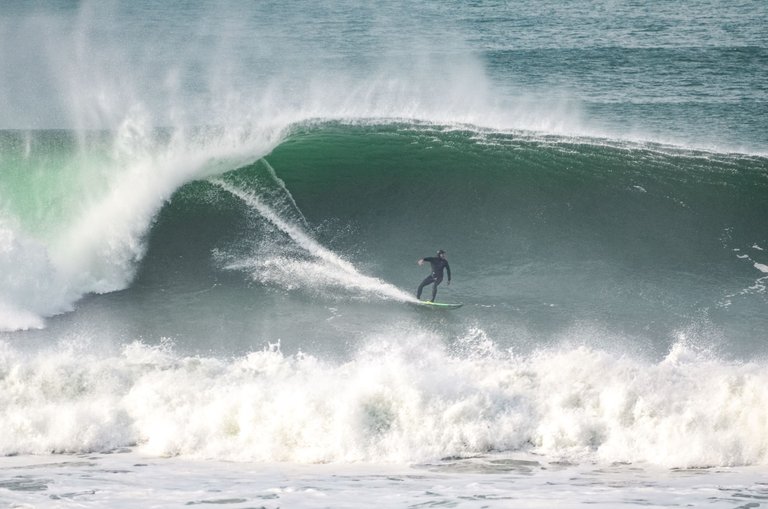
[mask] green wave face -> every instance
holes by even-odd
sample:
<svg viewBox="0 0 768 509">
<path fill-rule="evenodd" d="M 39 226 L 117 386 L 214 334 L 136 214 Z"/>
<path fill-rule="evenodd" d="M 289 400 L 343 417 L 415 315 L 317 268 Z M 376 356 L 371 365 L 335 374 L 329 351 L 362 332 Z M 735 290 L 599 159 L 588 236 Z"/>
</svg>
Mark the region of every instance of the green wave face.
<svg viewBox="0 0 768 509">
<path fill-rule="evenodd" d="M 165 299 L 163 307 L 185 330 L 189 319 L 182 295 L 212 288 L 223 292 L 217 305 L 234 311 L 247 302 L 263 316 L 297 298 L 291 309 L 310 314 L 315 305 L 411 299 L 423 272 L 413 261 L 445 248 L 454 271 L 455 285 L 442 285 L 438 299 L 478 306 L 496 330 L 532 330 L 543 337 L 571 327 L 605 327 L 633 337 L 648 336 L 660 348 L 694 323 L 713 331 L 710 335 L 740 337 L 740 344 L 755 345 L 765 318 L 765 260 L 768 180 L 764 157 L 686 151 L 671 147 L 450 128 L 431 125 L 378 122 L 373 124 L 316 123 L 299 125 L 264 159 L 243 165 L 229 152 L 218 158 L 205 143 L 202 157 L 184 159 L 158 134 L 146 157 L 120 157 L 113 137 L 94 135 L 85 143 L 61 132 L 5 133 L 3 138 L 10 170 L 2 176 L 3 214 L 45 249 L 53 269 L 43 262 L 40 279 L 60 281 L 54 294 L 66 302 L 82 294 L 126 289 L 121 298 L 140 306 L 135 316 L 145 313 L 144 299 Z M 314 325 L 305 324 L 291 334 L 304 337 Z M 210 340 L 206 331 L 196 341 Z"/>
<path fill-rule="evenodd" d="M 261 199 L 273 212 L 364 273 L 412 294 L 424 275 L 414 262 L 440 248 L 447 250 L 455 278 L 453 287 L 441 286 L 442 299 L 477 306 L 497 331 L 524 328 L 548 335 L 573 326 L 608 329 L 634 337 L 650 337 L 660 349 L 694 324 L 709 331 L 707 337 L 739 337 L 747 351 L 755 345 L 764 319 L 766 224 L 768 181 L 764 158 L 691 152 L 664 147 L 609 143 L 396 124 L 372 126 L 325 124 L 298 130 L 263 160 L 223 175 L 223 182 Z M 274 309 L 276 294 L 299 300 L 299 314 L 316 305 L 338 305 L 339 299 L 368 300 L 380 297 L 360 289 L 357 282 L 336 279 L 331 268 L 315 264 L 319 257 L 255 208 L 216 184 L 200 181 L 181 188 L 162 211 L 149 237 L 149 251 L 139 274 L 139 285 L 216 282 L 253 287 L 254 308 Z"/>
</svg>

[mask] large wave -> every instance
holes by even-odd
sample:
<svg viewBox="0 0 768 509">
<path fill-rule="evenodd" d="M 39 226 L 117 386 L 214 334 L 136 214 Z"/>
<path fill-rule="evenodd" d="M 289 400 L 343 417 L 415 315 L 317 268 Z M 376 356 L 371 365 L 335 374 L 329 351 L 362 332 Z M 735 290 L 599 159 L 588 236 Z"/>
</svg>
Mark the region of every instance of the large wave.
<svg viewBox="0 0 768 509">
<path fill-rule="evenodd" d="M 582 102 L 557 89 L 546 95 L 518 90 L 500 92 L 500 81 L 489 74 L 489 64 L 470 46 L 465 28 L 448 21 L 430 6 L 404 21 L 398 8 L 372 7 L 365 30 L 358 33 L 342 22 L 332 30 L 316 30 L 317 18 L 340 15 L 337 4 L 324 4 L 310 13 L 299 5 L 264 5 L 255 11 L 226 9 L 222 2 L 157 12 L 157 18 L 117 2 L 84 2 L 54 11 L 21 5 L 0 22 L 0 47 L 5 48 L 0 66 L 8 78 L 0 84 L 0 115 L 4 128 L 25 131 L 4 131 L 0 211 L 2 238 L 0 313 L 2 330 L 41 327 L 44 317 L 70 309 L 83 294 L 124 289 L 130 285 L 147 250 L 146 238 L 159 211 L 182 185 L 245 166 L 266 155 L 288 138 L 292 130 L 313 121 L 341 120 L 349 124 L 419 122 L 463 129 L 517 132 L 565 136 L 627 136 L 626 132 L 609 131 L 585 119 Z M 567 165 L 566 150 L 544 151 Z M 581 147 L 580 164 L 584 169 L 591 157 Z M 656 167 L 675 165 L 675 156 Z M 40 129 L 61 128 L 56 136 Z M 288 30 L 294 24 L 307 30 Z"/>
<path fill-rule="evenodd" d="M 413 64 L 403 67 L 398 48 L 414 53 L 413 41 L 387 37 L 394 25 L 389 15 L 377 16 L 376 42 L 387 51 L 372 51 L 361 67 L 339 66 L 334 57 L 296 33 L 292 44 L 281 44 L 281 26 L 267 21 L 277 13 L 268 13 L 256 32 L 243 26 L 244 20 L 218 4 L 184 11 L 172 10 L 169 30 L 156 30 L 146 18 L 116 2 L 87 2 L 53 12 L 21 7 L 2 22 L 2 48 L 13 48 L 19 53 L 0 60 L 10 79 L 0 85 L 2 127 L 21 131 L 4 131 L 2 144 L 3 176 L 0 186 L 0 227 L 2 231 L 0 331 L 42 327 L 43 318 L 70 309 L 85 293 L 118 291 L 129 286 L 146 251 L 146 237 L 159 210 L 183 184 L 244 166 L 271 152 L 294 126 L 316 119 L 345 119 L 349 121 L 374 118 L 425 119 L 439 123 L 519 124 L 522 112 L 500 109 L 481 63 L 455 41 L 456 54 L 439 56 L 430 51 L 436 41 L 425 42 Z M 553 128 L 562 123 L 559 108 L 554 119 L 540 113 L 528 115 L 529 127 Z M 281 14 L 306 21 L 304 12 L 288 8 Z M 328 43 L 332 48 L 338 43 L 330 33 Z M 267 50 L 279 47 L 277 60 Z M 190 28 L 203 37 L 188 38 Z M 40 34 L 33 42 L 27 34 Z"/>
<path fill-rule="evenodd" d="M 22 7 L 0 22 L 1 54 L 0 138 L 0 331 L 43 328 L 47 317 L 70 311 L 89 293 L 121 293 L 89 315 L 76 334 L 3 334 L 0 343 L 0 454 L 104 451 L 129 446 L 150 454 L 261 461 L 414 461 L 506 451 L 525 451 L 573 461 L 646 462 L 669 466 L 766 464 L 766 455 L 764 349 L 768 249 L 766 157 L 667 145 L 589 120 L 582 102 L 559 90 L 498 90 L 507 74 L 489 76 L 489 67 L 455 27 L 428 9 L 402 26 L 398 8 L 379 7 L 361 37 L 349 37 L 344 25 L 321 31 L 304 5 L 265 3 L 264 18 L 214 5 L 166 11 L 160 22 L 119 2 L 93 1 L 52 12 Z M 438 247 L 449 249 L 466 315 L 423 315 L 401 311 L 415 282 L 415 259 Z M 291 334 L 299 347 L 241 353 L 257 344 Z M 581 343 L 561 331 L 581 327 L 604 332 Z M 180 342 L 176 347 L 147 327 L 154 318 Z M 310 351 L 320 335 L 333 337 L 329 356 Z M 110 326 L 137 325 L 113 343 Z M 202 335 L 203 349 L 185 343 L 187 330 Z M 202 300 L 175 292 L 183 279 Z M 15 340 L 36 337 L 46 346 L 34 350 Z M 273 304 L 265 295 L 306 297 Z M 212 355 L 213 343 L 224 344 L 223 355 Z"/>
<path fill-rule="evenodd" d="M 465 268 L 467 294 L 505 301 L 516 294 L 529 300 L 554 303 L 580 319 L 602 319 L 634 313 L 632 320 L 656 322 L 674 330 L 665 316 L 693 320 L 705 307 L 750 336 L 765 297 L 765 200 L 765 160 L 760 157 L 693 152 L 669 147 L 432 126 L 427 123 L 380 123 L 368 124 L 313 123 L 284 131 L 159 133 L 148 126 L 126 125 L 118 137 L 93 140 L 89 157 L 73 153 L 55 168 L 39 167 L 63 134 L 41 132 L 30 141 L 39 158 L 24 156 L 24 134 L 14 134 L 6 145 L 16 151 L 15 167 L 2 184 L 6 195 L 3 243 L 3 329 L 42 327 L 42 317 L 66 311 L 84 294 L 129 288 L 152 241 L 158 249 L 183 242 L 173 250 L 186 257 L 214 257 L 220 269 L 238 269 L 262 284 L 327 295 L 335 289 L 384 291 L 382 278 L 400 288 L 413 286 L 401 269 L 403 248 L 425 243 L 454 246 L 460 258 L 481 262 Z M 224 225 L 230 236 L 242 238 L 239 248 L 188 245 L 172 231 L 180 227 L 194 231 L 197 215 L 184 216 L 189 205 L 216 215 L 212 199 L 244 206 L 237 214 L 269 221 L 280 233 Z M 340 239 L 326 230 L 329 225 L 356 228 L 357 236 Z M 175 226 L 155 222 L 161 210 L 174 219 Z M 631 277 L 641 293 L 627 293 L 626 277 Z M 357 246 L 376 254 L 374 268 Z M 215 184 L 186 184 L 213 176 Z M 495 273 L 499 263 L 510 264 L 507 273 Z M 393 288 L 387 294 L 405 300 L 403 292 Z M 376 278 L 366 279 L 366 267 L 375 269 Z M 270 162 L 251 163 L 268 152 Z M 42 195 L 30 203 L 28 191 Z"/>
</svg>

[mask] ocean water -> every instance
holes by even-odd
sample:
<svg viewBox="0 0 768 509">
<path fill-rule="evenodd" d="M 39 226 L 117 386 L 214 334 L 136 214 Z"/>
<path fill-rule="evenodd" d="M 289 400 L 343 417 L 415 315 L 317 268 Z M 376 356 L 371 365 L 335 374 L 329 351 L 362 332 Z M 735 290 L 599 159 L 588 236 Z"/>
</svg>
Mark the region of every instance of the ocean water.
<svg viewBox="0 0 768 509">
<path fill-rule="evenodd" d="M 669 506 L 760 507 L 768 498 L 768 133 L 768 6 L 763 2 L 378 2 L 107 2 L 58 0 L 0 6 L 0 501 L 11 507 L 167 507 L 194 505 L 237 507 L 665 507 Z M 438 300 L 465 304 L 453 311 L 420 308 L 413 294 L 426 273 L 415 261 L 445 248 L 454 279 L 439 286 Z"/>
</svg>

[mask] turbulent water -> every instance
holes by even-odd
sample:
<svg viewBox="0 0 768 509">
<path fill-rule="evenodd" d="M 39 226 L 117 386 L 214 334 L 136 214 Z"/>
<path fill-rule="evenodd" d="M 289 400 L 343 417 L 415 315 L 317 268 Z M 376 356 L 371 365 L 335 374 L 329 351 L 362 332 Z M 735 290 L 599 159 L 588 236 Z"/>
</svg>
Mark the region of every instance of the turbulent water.
<svg viewBox="0 0 768 509">
<path fill-rule="evenodd" d="M 686 499 L 729 507 L 736 500 L 766 497 L 758 480 L 768 462 L 768 84 L 768 11 L 762 2 L 627 3 L 449 2 L 361 4 L 340 1 L 242 4 L 190 2 L 181 9 L 145 2 L 59 2 L 0 7 L 0 455 L 0 500 L 33 505 L 63 499 L 131 508 L 135 486 L 151 483 L 151 499 L 174 503 L 331 507 L 367 505 L 374 491 L 392 508 L 420 504 L 505 507 L 513 499 L 545 504 L 663 505 Z M 417 306 L 414 291 L 426 274 L 417 259 L 446 249 L 453 278 L 439 287 L 438 301 L 464 303 L 457 311 L 436 311 Z M 122 475 L 111 495 L 101 482 L 115 473 Z M 735 486 L 728 495 L 708 491 L 730 483 Z M 207 478 L 204 490 L 184 474 Z M 256 479 L 256 492 L 237 487 Z"/>
</svg>

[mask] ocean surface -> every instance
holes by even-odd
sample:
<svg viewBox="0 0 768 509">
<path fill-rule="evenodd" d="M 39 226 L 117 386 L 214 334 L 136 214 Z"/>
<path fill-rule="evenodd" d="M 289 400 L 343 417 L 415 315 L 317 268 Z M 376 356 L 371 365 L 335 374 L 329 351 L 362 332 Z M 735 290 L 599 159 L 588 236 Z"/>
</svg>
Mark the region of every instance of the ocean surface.
<svg viewBox="0 0 768 509">
<path fill-rule="evenodd" d="M 55 0 L 0 5 L 0 503 L 12 507 L 473 507 L 758 507 L 768 504 L 768 8 L 764 1 L 456 1 L 136 2 Z M 414 292 L 428 270 L 415 262 L 446 249 L 453 281 L 440 284 L 437 301 L 465 304 L 451 311 L 419 307 Z"/>
</svg>

